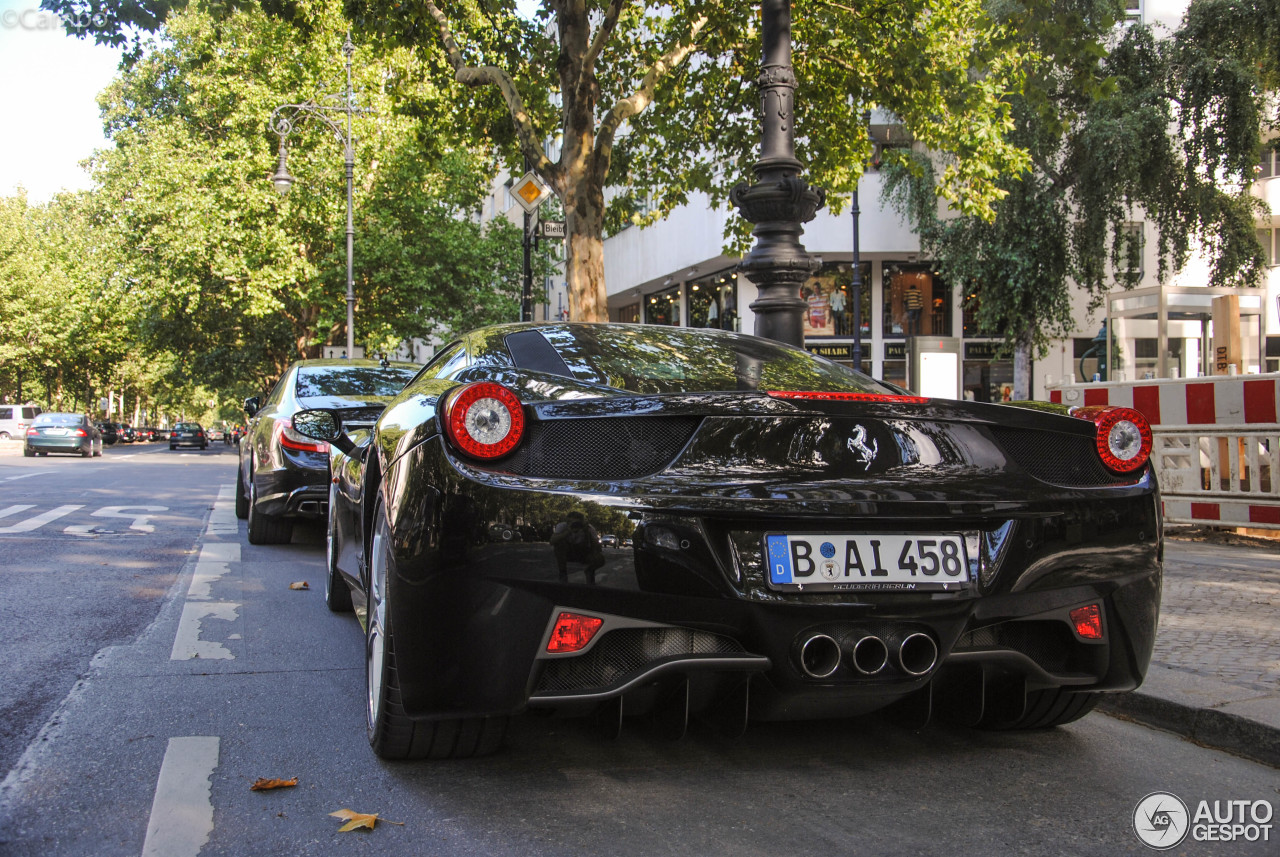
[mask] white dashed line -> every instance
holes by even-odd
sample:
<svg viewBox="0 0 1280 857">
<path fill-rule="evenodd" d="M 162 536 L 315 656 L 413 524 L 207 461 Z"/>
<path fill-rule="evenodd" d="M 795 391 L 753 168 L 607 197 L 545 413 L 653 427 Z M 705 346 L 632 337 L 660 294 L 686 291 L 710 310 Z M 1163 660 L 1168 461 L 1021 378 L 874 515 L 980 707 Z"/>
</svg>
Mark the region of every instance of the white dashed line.
<svg viewBox="0 0 1280 857">
<path fill-rule="evenodd" d="M 169 739 L 158 778 L 141 857 L 196 857 L 207 842 L 213 829 L 213 806 L 211 796 L 211 778 L 217 766 L 220 739 L 216 737 L 177 737 Z"/>
</svg>

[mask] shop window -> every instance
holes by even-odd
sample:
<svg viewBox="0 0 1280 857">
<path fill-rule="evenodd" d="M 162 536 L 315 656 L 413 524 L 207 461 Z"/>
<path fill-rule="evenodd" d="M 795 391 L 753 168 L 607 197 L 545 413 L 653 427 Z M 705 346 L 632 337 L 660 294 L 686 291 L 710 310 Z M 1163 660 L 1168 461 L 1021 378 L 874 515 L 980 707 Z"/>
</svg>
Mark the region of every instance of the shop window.
<svg viewBox="0 0 1280 857">
<path fill-rule="evenodd" d="M 688 283 L 688 310 L 690 327 L 735 330 L 737 319 L 737 301 L 736 276 L 731 268 Z"/>
<path fill-rule="evenodd" d="M 807 339 L 817 337 L 853 337 L 853 315 L 852 292 L 853 270 L 850 262 L 825 264 L 818 274 L 801 288 L 801 296 L 809 306 L 805 315 L 804 334 Z M 871 333 L 871 263 L 861 262 L 861 319 L 862 337 L 869 340 Z"/>
<path fill-rule="evenodd" d="M 680 291 L 678 286 L 667 290 L 649 295 L 644 300 L 645 323 L 649 324 L 672 325 L 680 325 Z"/>
<path fill-rule="evenodd" d="M 886 262 L 883 274 L 883 336 L 888 337 L 927 335 L 949 336 L 951 332 L 951 307 L 950 290 L 947 284 L 927 267 Z"/>
<path fill-rule="evenodd" d="M 615 319 L 616 322 L 632 324 L 639 323 L 640 319 L 640 303 L 634 303 L 618 308 Z"/>
</svg>

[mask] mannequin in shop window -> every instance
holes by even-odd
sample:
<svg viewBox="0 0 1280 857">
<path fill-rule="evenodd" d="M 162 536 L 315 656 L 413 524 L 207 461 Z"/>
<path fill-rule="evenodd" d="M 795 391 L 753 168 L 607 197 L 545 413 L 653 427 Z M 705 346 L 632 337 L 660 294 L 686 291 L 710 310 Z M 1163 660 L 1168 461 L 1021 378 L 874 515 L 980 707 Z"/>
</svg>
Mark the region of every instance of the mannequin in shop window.
<svg viewBox="0 0 1280 857">
<path fill-rule="evenodd" d="M 839 336 L 847 334 L 845 313 L 846 305 L 846 297 L 842 287 L 834 290 L 830 299 L 830 308 L 832 312 L 834 321 L 835 335 Z"/>
<path fill-rule="evenodd" d="M 923 295 L 917 285 L 912 281 L 903 295 L 903 304 L 906 314 L 906 335 L 917 335 L 921 333 L 920 326 L 922 310 L 924 303 Z"/>
</svg>

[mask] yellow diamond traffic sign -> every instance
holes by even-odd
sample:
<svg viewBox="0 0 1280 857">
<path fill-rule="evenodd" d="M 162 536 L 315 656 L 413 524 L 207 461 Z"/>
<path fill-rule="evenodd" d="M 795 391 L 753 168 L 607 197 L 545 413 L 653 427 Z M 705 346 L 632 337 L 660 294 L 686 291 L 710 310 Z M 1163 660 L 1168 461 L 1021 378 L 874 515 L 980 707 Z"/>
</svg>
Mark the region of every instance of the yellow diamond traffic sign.
<svg viewBox="0 0 1280 857">
<path fill-rule="evenodd" d="M 551 194 L 551 189 L 531 170 L 518 180 L 512 188 L 512 193 L 515 200 L 526 212 L 533 213 Z"/>
</svg>

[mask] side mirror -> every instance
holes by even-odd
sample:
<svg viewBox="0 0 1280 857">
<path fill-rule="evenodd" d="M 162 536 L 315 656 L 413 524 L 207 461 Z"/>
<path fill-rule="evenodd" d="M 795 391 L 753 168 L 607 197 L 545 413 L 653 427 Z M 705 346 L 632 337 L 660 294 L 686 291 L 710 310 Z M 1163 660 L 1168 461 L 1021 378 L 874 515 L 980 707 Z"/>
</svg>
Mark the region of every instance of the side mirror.
<svg viewBox="0 0 1280 857">
<path fill-rule="evenodd" d="M 320 409 L 307 409 L 295 413 L 292 419 L 292 429 L 307 437 L 327 442 L 346 454 L 350 456 L 356 448 L 350 439 L 343 432 L 337 416 L 331 411 Z"/>
<path fill-rule="evenodd" d="M 243 407 L 248 416 L 252 417 L 257 413 L 260 408 L 260 401 L 259 397 L 254 396 L 245 399 Z"/>
</svg>

